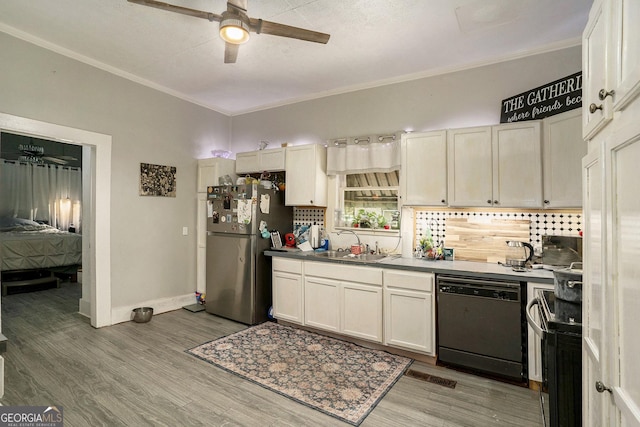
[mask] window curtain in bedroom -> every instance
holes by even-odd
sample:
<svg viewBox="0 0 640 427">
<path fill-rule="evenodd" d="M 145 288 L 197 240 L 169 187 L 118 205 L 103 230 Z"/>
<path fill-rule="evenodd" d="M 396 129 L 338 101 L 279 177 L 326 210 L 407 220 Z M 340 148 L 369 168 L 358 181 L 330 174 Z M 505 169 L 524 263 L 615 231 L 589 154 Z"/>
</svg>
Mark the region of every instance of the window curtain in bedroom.
<svg viewBox="0 0 640 427">
<path fill-rule="evenodd" d="M 53 165 L 42 165 L 28 164 L 9 161 L 0 161 L 0 216 L 16 217 L 39 221 L 46 221 L 49 225 L 67 231 L 72 223 L 77 231 L 81 231 L 81 216 L 82 174 L 80 169 L 64 167 Z"/>
</svg>

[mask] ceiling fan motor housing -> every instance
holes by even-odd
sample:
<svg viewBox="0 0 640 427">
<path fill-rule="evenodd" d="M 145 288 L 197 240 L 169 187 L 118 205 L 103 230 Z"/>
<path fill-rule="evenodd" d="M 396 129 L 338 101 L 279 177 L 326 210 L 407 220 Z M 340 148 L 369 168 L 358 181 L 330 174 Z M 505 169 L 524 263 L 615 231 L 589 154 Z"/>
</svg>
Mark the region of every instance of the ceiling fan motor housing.
<svg viewBox="0 0 640 427">
<path fill-rule="evenodd" d="M 229 43 L 236 44 L 243 44 L 249 40 L 250 27 L 247 18 L 237 14 L 226 11 L 222 13 L 222 19 L 220 22 L 220 35 L 222 39 Z"/>
</svg>

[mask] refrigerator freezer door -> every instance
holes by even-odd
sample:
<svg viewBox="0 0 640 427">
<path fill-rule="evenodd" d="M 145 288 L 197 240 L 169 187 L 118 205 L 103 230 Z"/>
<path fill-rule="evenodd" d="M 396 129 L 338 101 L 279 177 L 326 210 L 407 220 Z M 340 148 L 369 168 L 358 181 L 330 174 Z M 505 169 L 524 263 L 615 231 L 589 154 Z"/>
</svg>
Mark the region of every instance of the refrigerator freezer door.
<svg viewBox="0 0 640 427">
<path fill-rule="evenodd" d="M 254 271 L 255 253 L 255 236 L 211 233 L 207 236 L 206 307 L 206 312 L 247 324 L 253 324 L 253 309 L 255 301 Z"/>
</svg>

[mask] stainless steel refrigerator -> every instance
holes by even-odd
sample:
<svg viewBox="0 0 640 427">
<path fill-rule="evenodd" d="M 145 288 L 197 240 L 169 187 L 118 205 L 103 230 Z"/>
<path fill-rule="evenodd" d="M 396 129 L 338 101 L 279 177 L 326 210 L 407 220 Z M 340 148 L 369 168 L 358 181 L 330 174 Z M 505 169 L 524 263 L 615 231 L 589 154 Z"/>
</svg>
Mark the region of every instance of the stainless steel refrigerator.
<svg viewBox="0 0 640 427">
<path fill-rule="evenodd" d="M 293 208 L 284 205 L 284 193 L 254 184 L 208 187 L 207 200 L 206 285 L 206 312 L 250 325 L 260 323 L 266 320 L 272 298 L 271 279 L 271 259 L 263 255 L 264 251 L 272 246 L 271 236 L 266 232 L 263 238 L 260 226 L 263 221 L 268 232 L 279 231 L 281 236 L 293 229 Z"/>
</svg>

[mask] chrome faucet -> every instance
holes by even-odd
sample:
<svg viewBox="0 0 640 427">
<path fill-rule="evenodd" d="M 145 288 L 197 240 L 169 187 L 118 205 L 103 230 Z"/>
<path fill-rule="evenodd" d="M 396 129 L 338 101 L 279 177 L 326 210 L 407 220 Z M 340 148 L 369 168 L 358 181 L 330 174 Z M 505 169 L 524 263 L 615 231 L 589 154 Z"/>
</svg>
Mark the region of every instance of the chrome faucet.
<svg viewBox="0 0 640 427">
<path fill-rule="evenodd" d="M 339 235 L 345 232 L 349 232 L 353 234 L 356 238 L 357 240 L 358 246 L 362 247 L 362 246 L 361 242 L 357 233 L 356 233 L 352 230 L 342 230 L 338 232 L 337 235 Z"/>
</svg>

